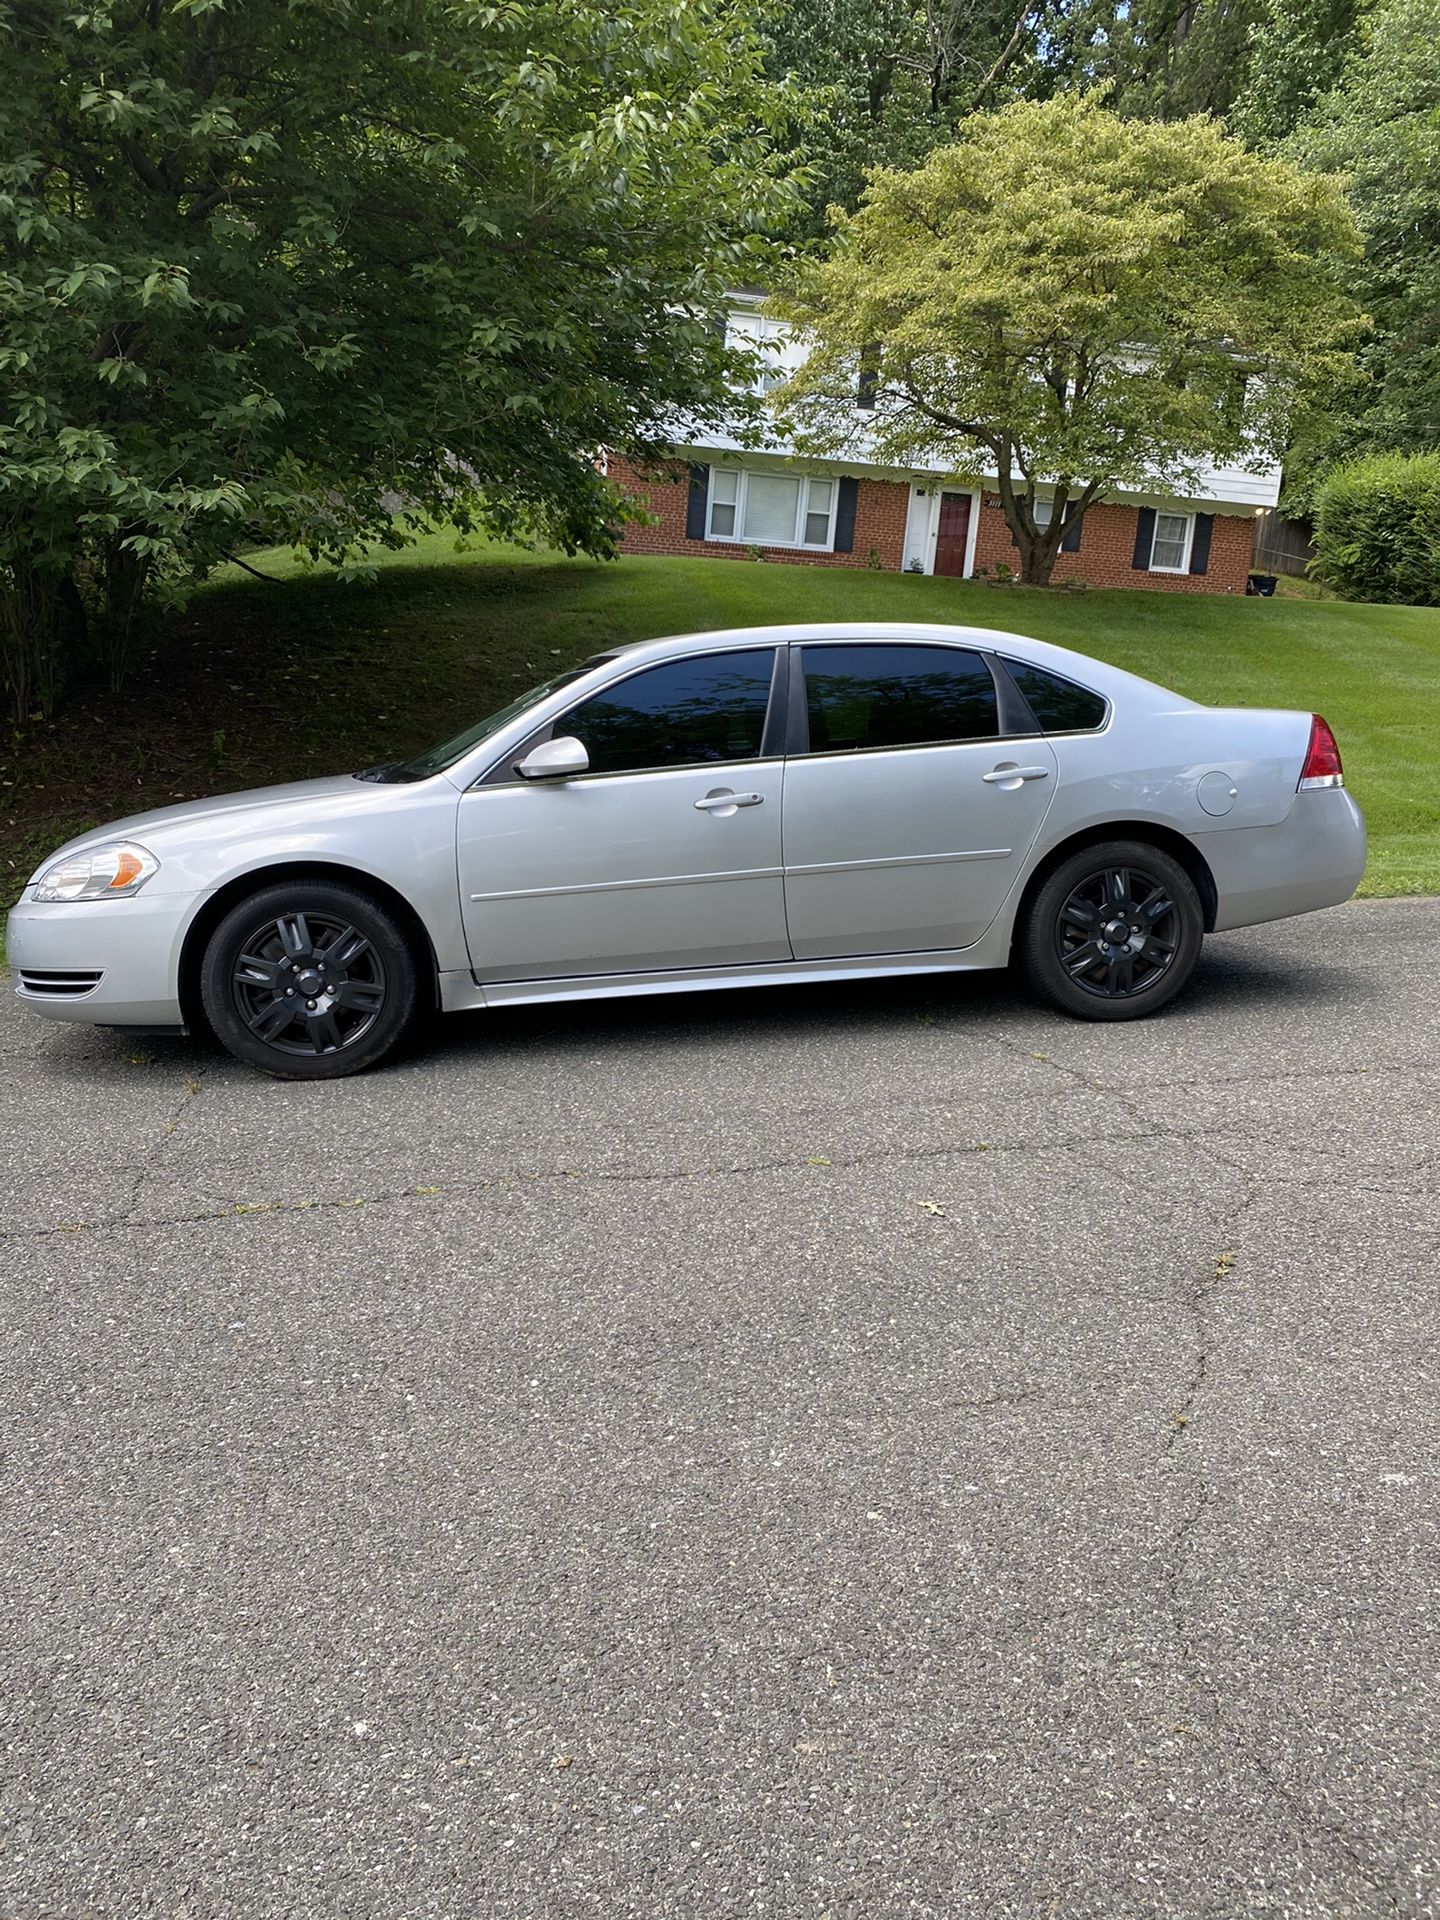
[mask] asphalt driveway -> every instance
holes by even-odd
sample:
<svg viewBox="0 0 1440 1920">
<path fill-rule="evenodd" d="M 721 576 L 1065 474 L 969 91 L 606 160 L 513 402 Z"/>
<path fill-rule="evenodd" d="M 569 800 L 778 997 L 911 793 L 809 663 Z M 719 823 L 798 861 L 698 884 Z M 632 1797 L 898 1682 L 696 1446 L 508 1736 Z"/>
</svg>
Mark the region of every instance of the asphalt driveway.
<svg viewBox="0 0 1440 1920">
<path fill-rule="evenodd" d="M 1436 1350 L 1440 1143 L 1440 902 L 1370 903 L 1215 941 L 1188 997 L 1167 1017 L 1127 1029 L 1087 1028 L 1037 1010 L 996 979 L 729 996 L 450 1021 L 426 1054 L 334 1087 L 267 1083 L 203 1047 L 52 1029 L 0 1003 L 0 1147 L 4 1163 L 0 1568 L 4 1766 L 0 1915 L 201 1917 L 824 1916 L 1429 1915 L 1440 1901 L 1440 1367 Z"/>
</svg>

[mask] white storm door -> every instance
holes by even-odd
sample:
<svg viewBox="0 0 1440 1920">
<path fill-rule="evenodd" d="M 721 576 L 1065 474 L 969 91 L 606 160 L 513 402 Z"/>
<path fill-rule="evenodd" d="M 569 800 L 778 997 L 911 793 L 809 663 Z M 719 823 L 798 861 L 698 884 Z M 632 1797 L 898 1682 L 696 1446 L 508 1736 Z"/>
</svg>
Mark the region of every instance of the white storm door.
<svg viewBox="0 0 1440 1920">
<path fill-rule="evenodd" d="M 787 917 L 794 956 L 809 959 L 950 950 L 972 946 L 992 923 L 1021 871 L 1052 799 L 1058 776 L 1056 754 L 1042 738 L 1000 739 L 994 683 L 983 656 L 966 650 L 899 643 L 837 643 L 802 648 L 808 750 L 789 759 L 785 787 L 785 853 Z"/>
</svg>

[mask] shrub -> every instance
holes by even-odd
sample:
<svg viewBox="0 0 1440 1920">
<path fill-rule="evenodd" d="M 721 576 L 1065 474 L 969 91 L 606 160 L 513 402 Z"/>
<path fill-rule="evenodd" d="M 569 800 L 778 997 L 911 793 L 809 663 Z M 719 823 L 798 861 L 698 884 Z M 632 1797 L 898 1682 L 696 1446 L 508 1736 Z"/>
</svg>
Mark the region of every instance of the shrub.
<svg viewBox="0 0 1440 1920">
<path fill-rule="evenodd" d="M 1357 460 L 1333 470 L 1316 492 L 1315 557 L 1309 571 L 1347 599 L 1416 605 L 1440 605 L 1440 453 L 1405 455 L 1389 453 Z"/>
</svg>

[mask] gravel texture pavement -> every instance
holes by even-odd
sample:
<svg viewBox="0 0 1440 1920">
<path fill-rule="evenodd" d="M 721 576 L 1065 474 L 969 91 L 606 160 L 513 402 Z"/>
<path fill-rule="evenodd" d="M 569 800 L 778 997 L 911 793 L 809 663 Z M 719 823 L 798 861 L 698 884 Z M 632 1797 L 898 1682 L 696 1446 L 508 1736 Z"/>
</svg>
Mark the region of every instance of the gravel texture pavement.
<svg viewBox="0 0 1440 1920">
<path fill-rule="evenodd" d="M 334 1086 L 269 1083 L 205 1046 L 42 1025 L 3 995 L 0 1599 L 2 1920 L 309 1920 L 1016 1917 L 1424 1916 L 1440 1911 L 1440 1371 L 1436 1340 L 1440 1223 L 1440 901 L 1373 902 L 1212 941 L 1188 996 L 1154 1022 L 1089 1028 L 1036 1009 L 1000 977 L 745 993 L 453 1019 L 399 1066 Z"/>
</svg>

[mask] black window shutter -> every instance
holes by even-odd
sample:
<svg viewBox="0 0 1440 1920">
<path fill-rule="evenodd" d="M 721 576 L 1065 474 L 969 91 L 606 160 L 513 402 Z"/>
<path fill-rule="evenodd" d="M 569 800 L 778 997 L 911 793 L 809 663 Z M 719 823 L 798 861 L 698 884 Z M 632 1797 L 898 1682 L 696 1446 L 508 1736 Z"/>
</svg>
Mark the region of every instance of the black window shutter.
<svg viewBox="0 0 1440 1920">
<path fill-rule="evenodd" d="M 1191 575 L 1203 575 L 1207 572 L 1214 518 L 1213 514 L 1195 514 L 1189 570 Z"/>
<path fill-rule="evenodd" d="M 1136 536 L 1132 560 L 1132 569 L 1145 570 L 1149 568 L 1155 533 L 1156 511 L 1150 508 L 1142 508 L 1138 510 Z"/>
<path fill-rule="evenodd" d="M 846 477 L 839 480 L 834 543 L 834 551 L 847 553 L 853 550 L 859 483 L 856 478 Z"/>
<path fill-rule="evenodd" d="M 686 519 L 686 539 L 702 540 L 705 536 L 706 509 L 710 468 L 708 464 L 691 462 L 689 466 L 689 483 Z"/>
<path fill-rule="evenodd" d="M 1061 551 L 1076 553 L 1080 550 L 1081 532 L 1081 523 L 1077 521 L 1073 527 L 1067 532 L 1061 543 Z M 1018 542 L 1012 530 L 1010 537 L 1010 543 L 1012 547 L 1018 547 Z"/>
<path fill-rule="evenodd" d="M 863 410 L 873 410 L 876 404 L 879 373 L 879 346 L 871 344 L 862 349 L 857 395 L 857 407 Z"/>
</svg>

